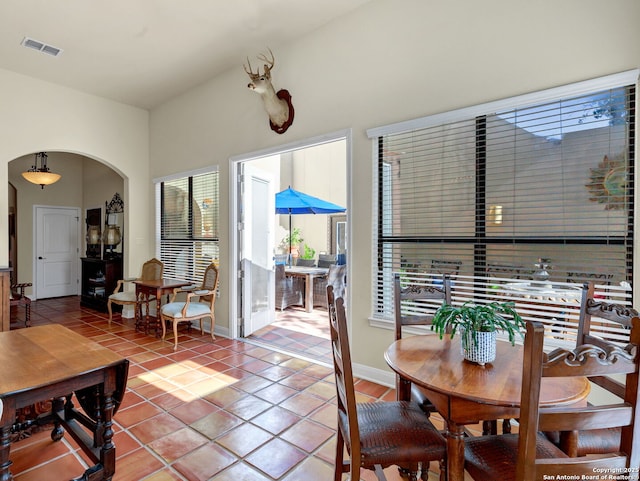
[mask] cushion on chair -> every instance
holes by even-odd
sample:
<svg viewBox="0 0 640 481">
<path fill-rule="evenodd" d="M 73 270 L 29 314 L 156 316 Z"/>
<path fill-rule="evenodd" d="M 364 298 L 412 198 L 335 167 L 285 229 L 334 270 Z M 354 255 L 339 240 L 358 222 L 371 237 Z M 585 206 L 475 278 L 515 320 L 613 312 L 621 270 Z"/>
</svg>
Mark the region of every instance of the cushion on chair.
<svg viewBox="0 0 640 481">
<path fill-rule="evenodd" d="M 501 435 L 482 436 L 466 438 L 464 442 L 465 448 L 465 468 L 475 481 L 515 480 L 518 450 L 518 434 L 503 434 Z M 542 433 L 538 433 L 536 441 L 537 458 L 568 458 L 566 454 L 549 441 Z"/>
<path fill-rule="evenodd" d="M 381 464 L 383 467 L 398 463 L 398 452 L 402 451 L 403 460 L 419 462 L 429 459 L 444 459 L 446 450 L 443 437 L 437 429 L 433 426 L 420 408 L 414 403 L 403 401 L 390 401 L 385 403 L 366 402 L 357 404 L 357 415 L 360 432 L 361 453 L 367 465 Z"/>
<path fill-rule="evenodd" d="M 133 291 L 126 291 L 122 292 L 118 292 L 110 295 L 109 298 L 110 299 L 114 301 L 129 302 L 136 302 L 136 293 Z"/>
<path fill-rule="evenodd" d="M 185 306 L 185 302 L 172 302 L 162 306 L 162 314 L 166 316 L 178 319 L 182 317 L 182 310 Z M 208 315 L 211 313 L 210 305 L 197 302 L 191 302 L 187 311 L 186 317 L 191 318 L 189 317 Z"/>
</svg>

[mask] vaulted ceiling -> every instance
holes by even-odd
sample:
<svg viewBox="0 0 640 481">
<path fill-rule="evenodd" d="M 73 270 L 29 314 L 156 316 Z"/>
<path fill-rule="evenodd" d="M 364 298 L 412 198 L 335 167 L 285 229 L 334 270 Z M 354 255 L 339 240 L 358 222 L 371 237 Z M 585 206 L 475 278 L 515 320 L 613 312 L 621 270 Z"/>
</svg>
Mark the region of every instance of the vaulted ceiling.
<svg viewBox="0 0 640 481">
<path fill-rule="evenodd" d="M 328 22 L 353 10 L 370 0 L 26 0 L 2 0 L 0 4 L 0 68 L 48 81 L 74 89 L 143 108 L 149 109 L 231 68 L 241 68 L 245 58 L 269 47 L 274 47 L 291 42 Z M 57 57 L 20 45 L 25 37 L 62 50 Z"/>
</svg>

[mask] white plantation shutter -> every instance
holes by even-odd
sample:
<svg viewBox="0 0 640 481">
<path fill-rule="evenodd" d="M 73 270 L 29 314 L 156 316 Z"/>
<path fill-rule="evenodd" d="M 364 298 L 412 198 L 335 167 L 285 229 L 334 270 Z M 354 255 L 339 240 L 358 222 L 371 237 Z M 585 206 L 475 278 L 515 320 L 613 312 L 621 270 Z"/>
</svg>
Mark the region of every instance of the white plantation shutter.
<svg viewBox="0 0 640 481">
<path fill-rule="evenodd" d="M 514 299 L 522 315 L 547 322 L 551 338 L 574 339 L 579 297 L 574 293 L 581 283 L 592 279 L 598 287 L 598 295 L 630 304 L 633 249 L 635 103 L 637 71 L 370 130 L 377 166 L 374 189 L 377 194 L 377 221 L 374 234 L 374 318 L 393 319 L 392 282 L 394 271 L 403 273 L 408 283 L 417 278 L 429 283 L 445 272 L 452 273 L 454 302 Z M 541 285 L 530 282 L 540 274 L 536 264 L 543 258 L 550 278 Z"/>
<path fill-rule="evenodd" d="M 160 259 L 164 264 L 164 277 L 192 281 L 197 284 L 201 284 L 205 268 L 212 262 L 219 260 L 219 186 L 218 171 L 212 171 L 157 181 L 157 188 L 159 205 L 158 222 Z"/>
</svg>

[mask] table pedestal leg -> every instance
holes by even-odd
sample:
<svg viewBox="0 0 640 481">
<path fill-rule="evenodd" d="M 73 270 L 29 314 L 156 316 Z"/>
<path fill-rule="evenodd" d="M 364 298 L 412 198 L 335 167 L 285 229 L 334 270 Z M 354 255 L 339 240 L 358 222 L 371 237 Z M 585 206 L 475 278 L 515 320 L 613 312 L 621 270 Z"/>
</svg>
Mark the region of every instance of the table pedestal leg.
<svg viewBox="0 0 640 481">
<path fill-rule="evenodd" d="M 464 435 L 463 426 L 451 421 L 447 421 L 447 430 L 446 434 L 447 450 L 447 473 L 449 481 L 464 481 Z"/>
</svg>

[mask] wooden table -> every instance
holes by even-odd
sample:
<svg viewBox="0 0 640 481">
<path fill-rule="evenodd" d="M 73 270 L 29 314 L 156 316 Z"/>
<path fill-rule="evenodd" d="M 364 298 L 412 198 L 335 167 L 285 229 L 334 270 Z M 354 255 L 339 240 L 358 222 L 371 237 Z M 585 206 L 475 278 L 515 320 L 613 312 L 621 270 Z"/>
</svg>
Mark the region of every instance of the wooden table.
<svg viewBox="0 0 640 481">
<path fill-rule="evenodd" d="M 56 424 L 51 436 L 54 441 L 61 439 L 65 428 L 95 465 L 89 468 L 79 479 L 110 480 L 115 472 L 116 455 L 113 437 L 112 418 L 121 402 L 125 391 L 129 361 L 112 351 L 58 324 L 52 324 L 0 333 L 0 364 L 2 368 L 0 379 L 0 480 L 9 481 L 13 479 L 9 469 L 11 464 L 10 458 L 11 428 L 16 420 L 16 409 L 31 405 L 38 402 L 52 399 L 52 412 L 42 416 L 41 422 L 52 421 Z M 74 394 L 86 414 L 75 408 L 71 400 Z"/>
<path fill-rule="evenodd" d="M 305 277 L 305 312 L 313 312 L 313 283 L 315 278 L 320 277 L 325 277 L 328 273 L 329 269 L 327 268 L 292 266 L 287 266 L 285 269 L 285 276 Z"/>
<path fill-rule="evenodd" d="M 523 358 L 523 346 L 512 346 L 507 342 L 498 341 L 496 361 L 483 367 L 463 360 L 460 348 L 460 337 L 440 339 L 437 335 L 419 335 L 395 341 L 385 352 L 385 361 L 403 380 L 412 382 L 424 388 L 427 396 L 446 422 L 448 480 L 464 481 L 464 442 L 463 425 L 482 421 L 519 417 Z M 590 391 L 587 378 L 546 378 L 542 380 L 541 404 L 547 406 L 579 403 L 584 400 Z M 399 394 L 403 400 L 410 397 L 410 383 L 402 382 Z"/>
<path fill-rule="evenodd" d="M 155 296 L 156 306 L 156 317 L 154 325 L 154 331 L 157 336 L 160 316 L 161 299 L 163 295 L 172 293 L 174 289 L 191 285 L 191 282 L 169 279 L 160 279 L 158 280 L 137 280 L 133 281 L 136 287 L 136 299 L 144 301 L 145 307 L 145 312 L 144 316 L 136 308 L 136 316 L 135 327 L 137 331 L 140 327 L 147 335 L 150 326 L 149 307 L 149 299 Z"/>
</svg>

